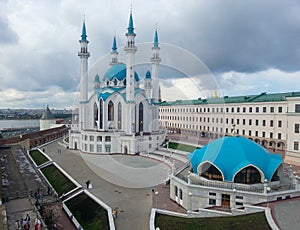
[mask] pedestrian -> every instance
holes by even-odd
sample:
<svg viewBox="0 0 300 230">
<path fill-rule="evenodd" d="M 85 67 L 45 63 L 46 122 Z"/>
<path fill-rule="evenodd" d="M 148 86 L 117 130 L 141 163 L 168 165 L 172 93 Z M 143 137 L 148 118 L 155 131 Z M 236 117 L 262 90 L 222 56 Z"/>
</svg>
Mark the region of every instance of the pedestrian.
<svg viewBox="0 0 300 230">
<path fill-rule="evenodd" d="M 91 181 L 90 183 L 90 180 L 89 180 L 87 181 L 86 182 L 87 189 L 89 189 Z"/>
<path fill-rule="evenodd" d="M 113 218 L 116 218 L 116 210 L 114 208 L 112 211 Z"/>
<path fill-rule="evenodd" d="M 116 207 L 115 210 L 115 215 L 117 219 L 118 216 L 118 207 Z"/>
<path fill-rule="evenodd" d="M 47 188 L 47 194 L 50 195 L 51 193 L 51 189 L 49 185 Z"/>
<path fill-rule="evenodd" d="M 20 225 L 19 220 L 16 220 L 15 224 L 15 228 L 16 230 L 20 230 Z"/>
<path fill-rule="evenodd" d="M 41 228 L 41 222 L 36 216 L 35 221 L 35 230 L 40 230 Z"/>
<path fill-rule="evenodd" d="M 26 223 L 30 223 L 30 216 L 27 212 L 25 219 L 24 219 Z"/>
</svg>

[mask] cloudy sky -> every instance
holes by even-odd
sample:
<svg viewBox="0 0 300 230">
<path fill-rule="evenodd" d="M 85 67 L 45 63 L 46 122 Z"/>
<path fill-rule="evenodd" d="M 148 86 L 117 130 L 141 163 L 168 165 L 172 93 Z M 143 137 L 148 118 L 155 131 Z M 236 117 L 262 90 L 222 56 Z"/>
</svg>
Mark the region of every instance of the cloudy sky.
<svg viewBox="0 0 300 230">
<path fill-rule="evenodd" d="M 119 48 L 123 47 L 131 1 L 133 5 L 133 14 L 137 43 L 152 42 L 156 22 L 158 25 L 160 42 L 178 47 L 205 64 L 211 74 L 211 81 L 215 82 L 215 89 L 222 95 L 234 95 L 255 94 L 263 92 L 277 92 L 300 91 L 300 2 L 296 0 L 243 1 L 235 0 L 155 0 L 151 1 L 141 0 L 90 0 L 86 1 L 72 0 L 0 0 L 0 108 L 42 108 L 49 104 L 51 108 L 72 108 L 79 82 L 79 59 L 77 55 L 83 15 L 85 14 L 91 57 L 90 66 L 110 52 L 113 37 L 116 33 Z M 195 75 L 188 76 L 188 80 L 179 76 L 163 76 L 162 91 L 163 99 L 169 100 L 179 98 L 198 97 L 200 91 L 206 88 L 206 81 Z M 200 89 L 194 86 L 200 83 Z"/>
</svg>

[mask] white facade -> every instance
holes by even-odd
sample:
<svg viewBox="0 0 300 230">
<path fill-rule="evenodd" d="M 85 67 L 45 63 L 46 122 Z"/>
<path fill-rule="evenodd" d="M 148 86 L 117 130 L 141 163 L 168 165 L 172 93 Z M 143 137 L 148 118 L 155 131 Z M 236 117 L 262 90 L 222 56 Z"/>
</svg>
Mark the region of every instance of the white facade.
<svg viewBox="0 0 300 230">
<path fill-rule="evenodd" d="M 285 151 L 285 161 L 300 164 L 300 149 L 299 145 L 300 139 L 299 127 L 300 121 L 300 92 L 291 92 L 289 93 L 268 94 L 264 93 L 259 95 L 203 99 L 191 101 L 183 101 L 165 102 L 161 103 L 159 111 L 160 126 L 167 128 L 171 132 L 178 132 L 186 135 L 205 136 L 214 138 L 230 134 L 234 131 L 237 135 L 244 136 L 255 141 L 265 147 L 276 151 L 280 150 Z"/>
<path fill-rule="evenodd" d="M 124 49 L 126 56 L 125 64 L 118 61 L 118 55 L 116 43 L 116 38 L 114 38 L 111 55 L 112 59 L 110 63 L 111 66 L 103 76 L 96 75 L 94 81 L 94 91 L 92 95 L 88 96 L 87 84 L 88 80 L 88 63 L 89 53 L 87 47 L 88 42 L 86 33 L 85 22 L 83 25 L 82 33 L 80 42 L 81 48 L 79 55 L 81 62 L 80 66 L 81 72 L 81 80 L 79 114 L 79 125 L 73 124 L 70 133 L 70 149 L 78 149 L 84 152 L 95 153 L 129 153 L 133 154 L 141 152 L 148 152 L 157 148 L 164 140 L 165 134 L 158 129 L 158 106 L 153 97 L 154 88 L 151 83 L 151 74 L 148 73 L 145 82 L 145 89 L 140 87 L 140 79 L 134 68 L 135 62 L 135 52 L 139 49 L 135 44 L 135 36 L 133 24 L 132 13 L 130 14 L 128 30 L 126 34 L 127 41 Z M 158 79 L 158 63 L 155 61 L 155 78 Z M 158 59 L 160 52 L 156 52 Z M 158 46 L 158 42 L 154 44 Z"/>
</svg>

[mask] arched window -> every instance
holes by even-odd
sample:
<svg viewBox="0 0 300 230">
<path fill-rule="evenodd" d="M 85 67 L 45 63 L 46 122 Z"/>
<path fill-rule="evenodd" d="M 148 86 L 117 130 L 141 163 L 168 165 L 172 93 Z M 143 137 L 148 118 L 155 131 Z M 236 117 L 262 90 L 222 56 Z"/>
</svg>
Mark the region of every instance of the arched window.
<svg viewBox="0 0 300 230">
<path fill-rule="evenodd" d="M 124 79 L 123 82 L 124 86 L 126 86 L 126 79 Z"/>
<path fill-rule="evenodd" d="M 114 119 L 114 105 L 112 101 L 109 101 L 108 106 L 108 121 L 113 121 Z"/>
<path fill-rule="evenodd" d="M 139 127 L 139 132 L 143 132 L 143 109 L 144 111 L 142 101 L 139 105 L 139 123 L 138 121 Z"/>
<path fill-rule="evenodd" d="M 118 81 L 117 80 L 115 77 L 114 81 L 114 85 L 117 86 Z"/>
<path fill-rule="evenodd" d="M 99 121 L 100 125 L 100 129 L 103 129 L 103 101 L 104 100 L 100 99 L 100 123 Z"/>
<path fill-rule="evenodd" d="M 175 186 L 175 197 L 178 197 L 178 188 L 179 187 Z"/>
<path fill-rule="evenodd" d="M 122 127 L 122 105 L 120 101 L 118 104 L 118 129 L 120 130 Z"/>
<path fill-rule="evenodd" d="M 208 179 L 213 180 L 223 181 L 223 178 L 221 173 L 215 166 L 208 162 L 205 162 L 198 171 L 200 176 L 201 176 Z"/>
<path fill-rule="evenodd" d="M 94 103 L 94 127 L 97 127 L 98 115 L 98 107 L 96 103 Z"/>
<path fill-rule="evenodd" d="M 240 171 L 235 175 L 234 182 L 236 183 L 251 184 L 260 183 L 261 181 L 261 177 L 260 173 L 256 168 L 252 166 L 248 166 Z"/>
</svg>

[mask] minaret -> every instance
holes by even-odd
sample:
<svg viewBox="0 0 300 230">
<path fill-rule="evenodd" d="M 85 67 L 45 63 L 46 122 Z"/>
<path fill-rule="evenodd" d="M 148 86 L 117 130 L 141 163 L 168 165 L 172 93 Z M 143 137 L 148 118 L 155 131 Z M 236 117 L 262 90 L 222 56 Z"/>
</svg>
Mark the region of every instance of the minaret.
<svg viewBox="0 0 300 230">
<path fill-rule="evenodd" d="M 116 37 L 117 36 L 114 36 L 112 48 L 111 55 L 111 59 L 112 57 L 110 64 L 111 66 L 117 64 L 118 64 L 118 54 L 119 54 L 117 50 Z"/>
<path fill-rule="evenodd" d="M 155 132 L 159 131 L 159 109 L 157 103 L 159 103 L 159 85 L 158 72 L 159 64 L 161 61 L 160 56 L 159 58 L 159 53 L 160 47 L 159 49 L 158 35 L 157 28 L 156 28 L 154 36 L 154 40 L 152 50 L 152 56 L 150 60 L 152 64 L 152 96 L 154 105 L 152 121 L 152 128 Z"/>
<path fill-rule="evenodd" d="M 83 22 L 82 29 L 81 40 L 79 40 L 80 46 L 80 52 L 78 52 L 78 56 L 80 57 L 80 76 L 81 80 L 80 91 L 80 100 L 79 117 L 79 129 L 84 131 L 85 127 L 85 118 L 86 120 L 85 104 L 88 100 L 88 59 L 90 55 L 88 51 L 88 45 L 89 41 L 87 39 L 85 20 Z"/>
<path fill-rule="evenodd" d="M 134 88 L 135 84 L 134 73 L 134 64 L 135 52 L 137 51 L 137 47 L 135 45 L 135 39 L 136 33 L 135 35 L 134 30 L 132 12 L 130 12 L 128 30 L 126 34 L 127 39 L 127 43 L 124 49 L 124 50 L 126 54 L 126 100 L 129 101 L 133 101 L 134 99 Z"/>
<path fill-rule="evenodd" d="M 152 50 L 152 55 L 151 59 L 152 67 L 152 72 L 153 90 L 152 95 L 154 104 L 159 102 L 159 85 L 158 72 L 159 64 L 161 61 L 160 56 L 159 58 L 159 53 L 160 47 L 159 49 L 158 35 L 157 28 L 156 28 L 154 36 L 154 40 Z"/>
<path fill-rule="evenodd" d="M 151 99 L 152 83 L 151 75 L 150 71 L 147 71 L 144 82 L 144 86 L 146 95 L 146 97 L 149 101 Z"/>
</svg>

